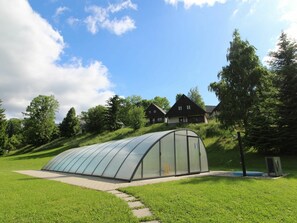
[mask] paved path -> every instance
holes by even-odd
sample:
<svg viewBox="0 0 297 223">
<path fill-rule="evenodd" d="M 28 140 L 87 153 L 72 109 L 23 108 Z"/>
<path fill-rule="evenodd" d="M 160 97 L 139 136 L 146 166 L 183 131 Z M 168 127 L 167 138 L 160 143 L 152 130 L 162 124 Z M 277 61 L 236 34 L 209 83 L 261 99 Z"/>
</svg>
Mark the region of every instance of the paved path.
<svg viewBox="0 0 297 223">
<path fill-rule="evenodd" d="M 163 182 L 174 181 L 186 178 L 200 177 L 207 176 L 216 176 L 229 175 L 231 172 L 223 171 L 213 171 L 199 174 L 174 177 L 158 178 L 154 179 L 140 180 L 129 182 L 117 180 L 100 178 L 98 177 L 87 176 L 72 174 L 57 172 L 44 171 L 34 170 L 25 170 L 21 171 L 15 171 L 15 172 L 39 178 L 47 179 L 51 180 L 58 181 L 69 184 L 75 185 L 92 189 L 104 191 L 108 191 L 131 186 L 140 186 L 149 184 L 153 184 Z"/>
</svg>

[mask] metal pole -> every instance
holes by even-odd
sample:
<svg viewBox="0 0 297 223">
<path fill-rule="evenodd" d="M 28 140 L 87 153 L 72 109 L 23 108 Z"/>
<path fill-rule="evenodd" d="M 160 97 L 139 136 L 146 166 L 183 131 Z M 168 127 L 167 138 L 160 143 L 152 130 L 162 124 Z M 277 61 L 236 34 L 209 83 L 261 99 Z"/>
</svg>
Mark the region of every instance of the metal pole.
<svg viewBox="0 0 297 223">
<path fill-rule="evenodd" d="M 243 176 L 246 176 L 246 169 L 244 155 L 242 144 L 240 132 L 237 132 L 239 147 L 241 162 L 243 174 Z"/>
</svg>

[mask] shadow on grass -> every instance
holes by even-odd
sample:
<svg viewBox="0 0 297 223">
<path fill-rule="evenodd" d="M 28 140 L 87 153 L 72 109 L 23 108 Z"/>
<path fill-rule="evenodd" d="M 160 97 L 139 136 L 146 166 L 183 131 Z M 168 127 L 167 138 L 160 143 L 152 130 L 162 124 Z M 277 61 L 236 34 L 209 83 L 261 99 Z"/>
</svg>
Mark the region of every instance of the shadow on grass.
<svg viewBox="0 0 297 223">
<path fill-rule="evenodd" d="M 74 139 L 68 138 L 69 139 L 62 138 L 55 140 L 50 143 L 37 147 L 32 147 L 31 151 L 26 150 L 26 154 L 23 150 L 23 153 L 19 153 L 18 156 L 14 157 L 14 160 L 18 160 L 33 159 L 43 158 L 55 156 L 69 149 L 79 147 L 81 143 L 85 142 L 89 140 L 95 136 L 93 135 L 83 135 L 85 136 L 81 136 L 78 138 L 71 138 Z M 15 153 L 13 156 L 16 155 Z"/>
<path fill-rule="evenodd" d="M 210 169 L 217 170 L 232 170 L 237 169 L 242 170 L 240 155 L 238 146 L 237 141 L 228 137 L 219 137 L 212 143 L 207 146 L 207 153 L 209 165 Z M 258 154 L 253 151 L 245 151 L 245 162 L 247 170 L 266 171 L 265 156 L 260 154 Z M 223 145 L 226 145 L 230 148 L 226 149 Z"/>
<path fill-rule="evenodd" d="M 223 182 L 229 184 L 234 184 L 239 183 L 243 181 L 252 181 L 255 179 L 242 177 L 237 177 L 219 176 L 206 176 L 204 177 L 190 178 L 185 181 L 181 182 L 181 184 L 199 184 L 212 182 L 214 183 Z"/>
</svg>

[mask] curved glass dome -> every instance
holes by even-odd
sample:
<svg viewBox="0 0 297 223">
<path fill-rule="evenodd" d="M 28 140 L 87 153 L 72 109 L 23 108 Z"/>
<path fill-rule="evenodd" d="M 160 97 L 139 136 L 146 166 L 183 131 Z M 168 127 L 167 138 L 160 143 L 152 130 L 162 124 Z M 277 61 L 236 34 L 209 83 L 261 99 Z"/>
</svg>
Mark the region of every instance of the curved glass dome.
<svg viewBox="0 0 297 223">
<path fill-rule="evenodd" d="M 146 134 L 141 136 L 82 147 L 68 150 L 58 155 L 48 162 L 42 169 L 43 170 L 62 172 L 103 177 L 108 178 L 125 180 L 130 181 L 137 179 L 158 178 L 158 177 L 184 175 L 204 172 L 208 172 L 208 164 L 207 157 L 204 145 L 199 136 L 191 130 L 184 129 L 182 130 L 173 130 Z"/>
</svg>

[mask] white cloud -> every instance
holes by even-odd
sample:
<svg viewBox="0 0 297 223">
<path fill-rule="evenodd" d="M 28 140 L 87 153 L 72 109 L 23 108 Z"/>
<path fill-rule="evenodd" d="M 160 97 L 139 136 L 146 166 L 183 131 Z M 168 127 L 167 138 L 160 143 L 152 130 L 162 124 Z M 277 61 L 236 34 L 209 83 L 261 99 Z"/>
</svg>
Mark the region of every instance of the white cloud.
<svg viewBox="0 0 297 223">
<path fill-rule="evenodd" d="M 106 29 L 113 33 L 117 35 L 121 35 L 128 31 L 132 30 L 136 28 L 135 23 L 135 21 L 128 16 L 125 16 L 120 19 L 115 18 L 111 19 L 111 15 L 119 12 L 123 10 L 128 9 L 137 10 L 137 6 L 130 1 L 131 0 L 126 0 L 121 3 L 117 4 L 111 4 L 107 7 L 105 8 L 94 5 L 86 8 L 86 12 L 90 13 L 90 15 L 84 20 L 87 26 L 87 30 L 93 34 L 96 34 L 99 30 L 100 29 Z"/>
<path fill-rule="evenodd" d="M 279 0 L 278 5 L 278 9 L 281 14 L 281 18 L 280 16 L 281 21 L 285 21 L 287 24 L 287 26 L 284 30 L 291 38 L 295 38 L 296 40 L 297 34 L 297 1 L 293 0 Z"/>
<path fill-rule="evenodd" d="M 188 9 L 192 7 L 193 6 L 201 6 L 199 7 L 208 6 L 213 6 L 217 3 L 225 4 L 224 3 L 228 0 L 165 0 L 166 3 L 172 5 L 177 6 L 179 2 L 184 4 L 184 8 Z"/>
<path fill-rule="evenodd" d="M 53 17 L 53 18 L 57 23 L 59 21 L 59 17 L 66 11 L 69 11 L 70 9 L 68 7 L 62 6 L 57 8 Z"/>
<path fill-rule="evenodd" d="M 40 94 L 47 95 L 54 95 L 60 103 L 60 108 L 59 119 L 61 119 L 72 106 L 79 112 L 99 104 L 105 104 L 106 100 L 114 93 L 110 90 L 112 86 L 108 76 L 108 69 L 99 61 L 94 61 L 83 67 L 80 59 L 75 58 L 67 64 L 63 65 L 57 65 L 60 56 L 63 52 L 65 46 L 63 38 L 60 33 L 54 30 L 48 22 L 33 11 L 27 1 L 11 0 L 6 2 L 0 1 L 0 75 L 1 79 L 0 84 L 0 94 L 3 101 L 3 106 L 6 110 L 7 117 L 21 117 L 21 112 L 25 111 L 26 107 L 32 99 Z"/>
<path fill-rule="evenodd" d="M 76 18 L 71 16 L 72 17 L 69 17 L 66 21 L 70 26 L 74 26 L 78 24 L 79 22 L 80 24 L 80 19 Z"/>
</svg>

